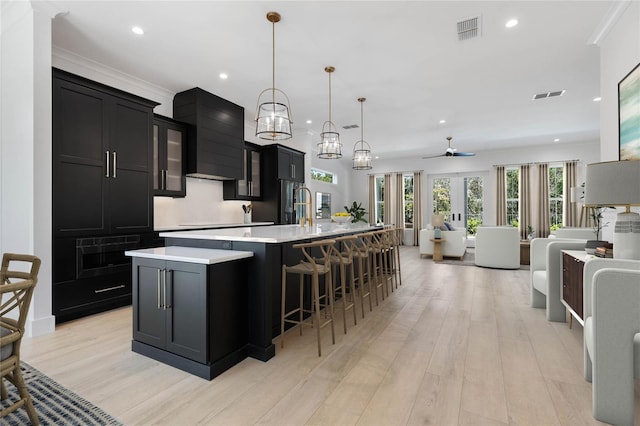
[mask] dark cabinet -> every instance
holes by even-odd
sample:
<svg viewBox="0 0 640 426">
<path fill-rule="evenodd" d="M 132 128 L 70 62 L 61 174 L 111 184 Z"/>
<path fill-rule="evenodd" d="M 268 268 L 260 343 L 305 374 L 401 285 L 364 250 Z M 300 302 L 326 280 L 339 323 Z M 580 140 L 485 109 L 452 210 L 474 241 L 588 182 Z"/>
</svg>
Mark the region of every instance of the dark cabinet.
<svg viewBox="0 0 640 426">
<path fill-rule="evenodd" d="M 304 182 L 304 153 L 280 146 L 277 146 L 277 165 L 278 179 L 292 180 L 298 182 Z"/>
<path fill-rule="evenodd" d="M 261 173 L 262 155 L 260 147 L 245 141 L 243 152 L 243 175 L 242 179 L 223 182 L 223 198 L 226 200 L 256 200 L 261 199 Z"/>
<path fill-rule="evenodd" d="M 173 117 L 177 120 L 192 125 L 192 131 L 188 133 L 186 170 L 187 176 L 222 180 L 231 179 L 242 179 L 243 166 L 244 126 L 244 108 L 210 93 L 198 88 L 194 88 L 175 95 L 173 103 Z"/>
<path fill-rule="evenodd" d="M 205 264 L 134 257 L 132 271 L 133 311 L 133 333 L 132 350 L 204 378 L 211 379 L 246 357 L 247 352 L 248 320 L 247 259 L 236 260 L 213 264 Z"/>
<path fill-rule="evenodd" d="M 562 299 L 577 316 L 579 320 L 583 320 L 583 277 L 584 261 L 569 254 L 563 252 L 562 257 L 562 263 L 563 267 L 562 272 L 562 283 L 563 287 L 562 292 Z"/>
<path fill-rule="evenodd" d="M 153 212 L 151 182 L 151 140 L 153 107 L 158 104 L 59 70 L 53 71 L 53 220 L 54 236 L 78 236 L 151 231 L 153 226 Z"/>
<path fill-rule="evenodd" d="M 186 157 L 186 149 L 187 125 L 155 114 L 153 125 L 153 183 L 154 195 L 163 196 L 184 197 L 186 194 L 186 185 L 184 161 Z"/>
<path fill-rule="evenodd" d="M 254 221 L 263 222 L 273 222 L 277 224 L 287 224 L 296 223 L 296 207 L 294 203 L 294 196 L 298 187 L 304 183 L 304 153 L 278 144 L 262 146 L 263 163 L 262 184 L 262 199 L 254 202 L 252 216 Z"/>
<path fill-rule="evenodd" d="M 137 259 L 134 263 L 133 280 L 134 292 L 133 303 L 135 307 L 133 339 L 196 361 L 205 363 L 207 354 L 207 318 L 206 309 L 207 303 L 206 266 L 197 264 L 145 259 Z"/>
</svg>

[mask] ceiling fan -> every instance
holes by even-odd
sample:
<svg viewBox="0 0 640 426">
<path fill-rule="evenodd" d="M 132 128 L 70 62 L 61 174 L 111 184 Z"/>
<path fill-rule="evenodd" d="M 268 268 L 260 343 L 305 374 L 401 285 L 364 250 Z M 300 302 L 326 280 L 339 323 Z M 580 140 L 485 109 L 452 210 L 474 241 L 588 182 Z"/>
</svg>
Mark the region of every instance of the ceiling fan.
<svg viewBox="0 0 640 426">
<path fill-rule="evenodd" d="M 463 156 L 475 156 L 475 153 L 469 152 L 458 152 L 455 148 L 451 148 L 451 142 L 452 138 L 453 137 L 449 136 L 446 138 L 448 142 L 448 147 L 445 152 L 444 154 L 422 157 L 422 159 L 434 158 L 439 157 L 446 156 L 444 157 Z"/>
</svg>

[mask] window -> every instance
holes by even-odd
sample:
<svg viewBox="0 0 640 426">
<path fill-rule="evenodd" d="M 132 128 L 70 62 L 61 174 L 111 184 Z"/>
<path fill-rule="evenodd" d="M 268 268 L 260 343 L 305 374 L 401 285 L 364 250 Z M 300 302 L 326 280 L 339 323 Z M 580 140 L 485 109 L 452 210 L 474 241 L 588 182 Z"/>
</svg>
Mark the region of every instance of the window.
<svg viewBox="0 0 640 426">
<path fill-rule="evenodd" d="M 483 178 L 480 176 L 471 176 L 464 179 L 466 199 L 466 227 L 469 235 L 475 235 L 478 226 L 482 225 L 483 221 Z"/>
<path fill-rule="evenodd" d="M 506 195 L 507 201 L 507 224 L 510 224 L 514 226 L 518 226 L 519 214 L 519 170 L 516 168 L 510 168 L 506 170 L 507 188 Z"/>
<path fill-rule="evenodd" d="M 384 223 L 384 176 L 376 176 L 375 179 L 375 223 Z"/>
<path fill-rule="evenodd" d="M 403 174 L 404 190 L 404 225 L 405 229 L 413 229 L 414 198 L 414 178 L 413 174 Z"/>
<path fill-rule="evenodd" d="M 549 166 L 548 170 L 549 186 L 549 192 L 550 226 L 559 225 L 563 224 L 563 166 Z"/>
<path fill-rule="evenodd" d="M 311 177 L 313 180 L 330 183 L 337 184 L 337 177 L 338 176 L 333 173 L 326 171 L 321 170 L 319 169 L 311 168 Z"/>
</svg>

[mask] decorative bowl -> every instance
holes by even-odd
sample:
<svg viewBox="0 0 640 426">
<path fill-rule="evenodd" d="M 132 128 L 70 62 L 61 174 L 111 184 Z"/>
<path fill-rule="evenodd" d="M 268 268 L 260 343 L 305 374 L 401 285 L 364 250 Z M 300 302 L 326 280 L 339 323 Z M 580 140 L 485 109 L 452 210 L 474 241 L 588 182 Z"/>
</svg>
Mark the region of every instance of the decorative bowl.
<svg viewBox="0 0 640 426">
<path fill-rule="evenodd" d="M 352 216 L 351 215 L 345 216 L 340 216 L 332 215 L 331 217 L 333 222 L 335 222 L 339 224 L 345 224 L 351 222 L 352 218 Z"/>
</svg>

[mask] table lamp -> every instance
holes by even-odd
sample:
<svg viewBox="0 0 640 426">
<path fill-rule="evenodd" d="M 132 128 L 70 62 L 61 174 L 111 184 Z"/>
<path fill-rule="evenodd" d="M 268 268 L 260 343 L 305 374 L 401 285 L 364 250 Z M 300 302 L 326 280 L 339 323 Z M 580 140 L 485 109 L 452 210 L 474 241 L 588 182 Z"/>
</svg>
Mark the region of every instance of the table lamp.
<svg viewBox="0 0 640 426">
<path fill-rule="evenodd" d="M 437 214 L 433 214 L 431 223 L 434 229 L 434 238 L 436 239 L 440 239 L 441 237 L 441 228 L 444 224 L 444 215 Z"/>
<path fill-rule="evenodd" d="M 630 206 L 640 206 L 640 160 L 627 160 L 623 161 L 613 161 L 588 164 L 586 168 L 586 177 L 584 203 L 587 207 L 625 206 L 625 212 L 617 215 L 614 232 L 613 243 L 613 252 L 614 258 L 623 259 L 633 259 L 640 260 L 640 214 L 631 212 Z"/>
</svg>

